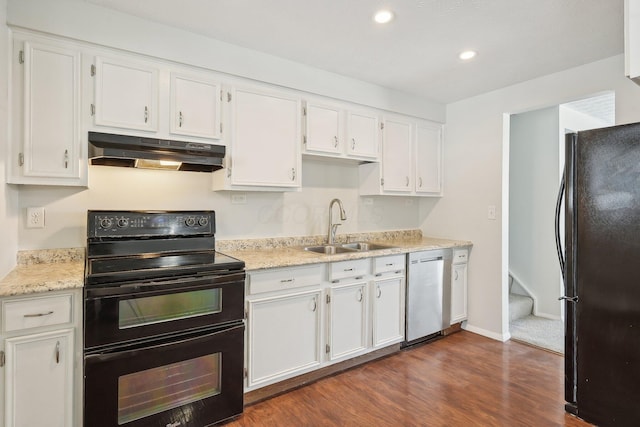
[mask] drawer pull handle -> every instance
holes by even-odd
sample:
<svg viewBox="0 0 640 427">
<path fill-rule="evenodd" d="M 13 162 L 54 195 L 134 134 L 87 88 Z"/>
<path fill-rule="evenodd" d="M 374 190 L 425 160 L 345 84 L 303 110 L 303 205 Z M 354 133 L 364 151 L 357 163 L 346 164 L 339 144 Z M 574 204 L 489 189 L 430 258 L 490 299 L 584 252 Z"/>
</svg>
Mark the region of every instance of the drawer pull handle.
<svg viewBox="0 0 640 427">
<path fill-rule="evenodd" d="M 284 283 L 290 283 L 295 281 L 295 278 L 291 278 L 289 279 L 283 279 L 279 282 Z"/>
<path fill-rule="evenodd" d="M 43 313 L 25 314 L 24 316 L 25 318 L 40 317 L 46 316 L 50 315 L 54 313 L 54 311 L 48 311 L 50 312 Z"/>
<path fill-rule="evenodd" d="M 345 272 L 352 271 L 353 271 L 353 268 L 347 268 L 349 269 L 344 269 Z"/>
<path fill-rule="evenodd" d="M 384 265 L 388 266 L 392 266 L 395 264 L 391 263 L 388 263 Z"/>
<path fill-rule="evenodd" d="M 382 273 L 376 273 L 375 276 L 378 277 L 382 276 Z"/>
</svg>

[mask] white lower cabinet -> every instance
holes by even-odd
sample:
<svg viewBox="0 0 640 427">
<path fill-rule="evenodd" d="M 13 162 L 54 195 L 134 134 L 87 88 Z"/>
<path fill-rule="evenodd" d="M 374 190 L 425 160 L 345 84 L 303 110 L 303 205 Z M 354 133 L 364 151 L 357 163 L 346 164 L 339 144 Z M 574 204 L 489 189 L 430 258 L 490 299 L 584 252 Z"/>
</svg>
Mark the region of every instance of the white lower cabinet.
<svg viewBox="0 0 640 427">
<path fill-rule="evenodd" d="M 367 282 L 361 280 L 354 283 L 332 287 L 328 290 L 326 301 L 328 307 L 328 341 L 325 351 L 328 355 L 330 361 L 352 357 L 363 352 L 368 347 L 367 338 Z"/>
<path fill-rule="evenodd" d="M 82 327 L 81 290 L 76 290 L 4 298 L 0 300 L 1 321 L 1 348 L 3 396 L 2 400 L 4 427 L 50 426 L 55 427 L 81 426 L 82 422 Z"/>
<path fill-rule="evenodd" d="M 10 338 L 5 341 L 6 362 L 5 382 L 6 386 L 5 403 L 5 426 L 25 427 L 30 426 L 66 427 L 73 425 L 73 376 L 74 332 L 72 328 L 62 330 Z"/>
<path fill-rule="evenodd" d="M 282 379 L 311 370 L 319 366 L 321 362 L 320 340 L 321 318 L 320 302 L 321 292 L 318 288 L 312 290 L 283 295 L 252 300 L 248 302 L 248 346 L 247 383 L 248 387 L 271 383 L 278 379 Z"/>
<path fill-rule="evenodd" d="M 401 342 L 404 338 L 404 275 L 376 281 L 372 284 L 372 324 L 373 348 L 379 348 L 395 343 Z"/>
<path fill-rule="evenodd" d="M 356 259 L 331 263 L 250 271 L 247 274 L 246 391 L 250 391 L 400 342 L 404 339 L 404 264 L 405 254 L 381 257 Z"/>
<path fill-rule="evenodd" d="M 467 290 L 468 286 L 467 281 L 467 274 L 468 266 L 467 262 L 468 256 L 468 249 L 453 250 L 452 272 L 451 281 L 451 325 L 458 323 L 467 319 Z"/>
</svg>

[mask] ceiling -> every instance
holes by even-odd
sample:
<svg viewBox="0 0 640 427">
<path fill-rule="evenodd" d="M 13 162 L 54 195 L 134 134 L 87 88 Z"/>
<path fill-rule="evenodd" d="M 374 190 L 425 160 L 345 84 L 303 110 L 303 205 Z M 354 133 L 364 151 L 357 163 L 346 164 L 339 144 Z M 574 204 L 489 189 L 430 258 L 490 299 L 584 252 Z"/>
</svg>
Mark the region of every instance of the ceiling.
<svg viewBox="0 0 640 427">
<path fill-rule="evenodd" d="M 548 74 L 623 53 L 623 0 L 179 0 L 83 0 L 88 2 L 227 42 L 443 103 L 448 103 Z M 374 12 L 383 7 L 393 10 L 396 18 L 385 26 L 372 21 Z M 477 50 L 477 57 L 467 62 L 458 59 L 458 53 L 468 49 Z"/>
</svg>

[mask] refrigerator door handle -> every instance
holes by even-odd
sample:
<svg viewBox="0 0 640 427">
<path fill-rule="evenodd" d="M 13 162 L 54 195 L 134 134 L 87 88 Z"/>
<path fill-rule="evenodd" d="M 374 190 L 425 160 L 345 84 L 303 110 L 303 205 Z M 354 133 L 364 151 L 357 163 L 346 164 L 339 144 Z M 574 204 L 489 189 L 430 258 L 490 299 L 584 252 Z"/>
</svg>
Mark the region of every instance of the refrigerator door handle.
<svg viewBox="0 0 640 427">
<path fill-rule="evenodd" d="M 564 300 L 568 302 L 577 303 L 578 303 L 579 299 L 578 296 L 568 297 L 570 296 L 562 296 L 557 299 L 559 300 Z"/>
<path fill-rule="evenodd" d="M 555 212 L 555 233 L 556 247 L 562 275 L 563 281 L 565 280 L 565 266 L 564 249 L 563 251 L 560 235 L 560 221 L 561 209 L 563 197 L 565 190 L 565 171 L 563 173 L 558 194 Z"/>
</svg>

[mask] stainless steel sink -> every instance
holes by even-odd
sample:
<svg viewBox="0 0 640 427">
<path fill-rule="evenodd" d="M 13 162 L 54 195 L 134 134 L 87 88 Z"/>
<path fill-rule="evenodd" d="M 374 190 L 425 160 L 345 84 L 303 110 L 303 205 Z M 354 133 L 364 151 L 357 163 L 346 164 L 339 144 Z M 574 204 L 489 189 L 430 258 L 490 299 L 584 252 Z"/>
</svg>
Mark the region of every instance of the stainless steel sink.
<svg viewBox="0 0 640 427">
<path fill-rule="evenodd" d="M 375 250 L 389 249 L 394 248 L 393 246 L 383 245 L 375 243 L 365 242 L 356 242 L 343 244 L 340 247 L 352 249 L 361 252 Z"/>
<path fill-rule="evenodd" d="M 366 242 L 355 242 L 353 243 L 348 243 L 337 245 L 323 245 L 304 247 L 304 250 L 317 253 L 330 255 L 334 254 L 356 252 L 362 252 L 394 248 L 393 246 L 390 246 Z"/>
<path fill-rule="evenodd" d="M 335 254 L 342 253 L 357 252 L 357 250 L 345 247 L 333 245 L 321 245 L 317 246 L 304 247 L 304 250 L 317 253 L 330 255 Z"/>
</svg>

